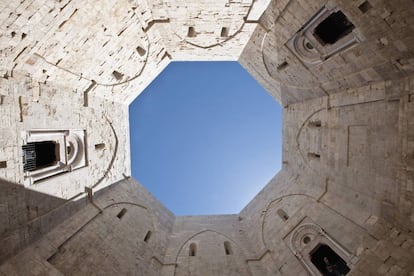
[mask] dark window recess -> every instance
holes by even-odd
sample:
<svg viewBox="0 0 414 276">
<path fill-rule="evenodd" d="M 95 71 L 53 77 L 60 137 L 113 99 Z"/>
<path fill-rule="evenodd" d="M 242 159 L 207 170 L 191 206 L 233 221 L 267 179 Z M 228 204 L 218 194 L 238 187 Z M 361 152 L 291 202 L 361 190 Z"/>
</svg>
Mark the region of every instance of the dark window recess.
<svg viewBox="0 0 414 276">
<path fill-rule="evenodd" d="M 152 234 L 152 232 L 150 231 L 148 231 L 145 236 L 144 238 L 144 242 L 148 242 Z"/>
<path fill-rule="evenodd" d="M 56 147 L 56 143 L 52 141 L 43 141 L 41 142 L 33 142 L 22 146 L 23 153 L 23 157 L 24 171 L 32 171 L 53 165 L 54 165 L 57 160 Z"/>
<path fill-rule="evenodd" d="M 323 44 L 335 44 L 338 40 L 352 32 L 355 27 L 341 11 L 336 12 L 331 14 L 324 20 L 315 28 L 314 33 L 315 37 Z"/>
<path fill-rule="evenodd" d="M 345 261 L 333 250 L 328 246 L 324 244 L 319 244 L 311 253 L 311 261 L 324 276 L 342 275 L 346 275 L 350 270 Z"/>
<path fill-rule="evenodd" d="M 196 37 L 196 33 L 194 27 L 189 27 L 188 30 L 187 36 L 190 37 Z"/>
<path fill-rule="evenodd" d="M 105 148 L 105 144 L 103 143 L 98 143 L 100 144 L 95 144 L 95 150 L 101 150 Z"/>
<path fill-rule="evenodd" d="M 313 121 L 309 122 L 309 126 L 312 127 L 321 127 L 321 121 L 319 120 L 315 121 Z"/>
<path fill-rule="evenodd" d="M 362 13 L 365 13 L 369 11 L 372 7 L 372 6 L 369 1 L 366 1 L 364 2 L 360 5 L 358 7 Z"/>
<path fill-rule="evenodd" d="M 122 79 L 124 75 L 121 73 L 115 70 L 116 71 L 113 71 L 112 75 L 114 76 L 116 80 L 122 80 Z"/>
<path fill-rule="evenodd" d="M 7 162 L 5 161 L 0 161 L 0 168 L 7 168 Z"/>
<path fill-rule="evenodd" d="M 283 70 L 286 68 L 287 68 L 288 64 L 288 62 L 284 61 L 282 63 L 277 66 L 277 69 L 278 71 Z"/>
<path fill-rule="evenodd" d="M 316 153 L 308 153 L 308 157 L 311 158 L 318 158 L 319 159 L 320 158 L 320 154 Z"/>
<path fill-rule="evenodd" d="M 189 249 L 189 256 L 196 256 L 196 245 L 195 243 L 191 243 Z"/>
<path fill-rule="evenodd" d="M 225 254 L 228 255 L 232 255 L 233 253 L 230 242 L 226 241 L 224 243 Z"/>
<path fill-rule="evenodd" d="M 229 32 L 228 28 L 224 27 L 221 29 L 221 37 L 228 37 L 229 33 Z"/>
<path fill-rule="evenodd" d="M 126 214 L 127 210 L 128 209 L 123 208 L 117 215 L 118 218 L 120 219 Z"/>
<path fill-rule="evenodd" d="M 136 48 L 136 49 L 140 56 L 144 56 L 146 54 L 146 50 L 143 48 L 139 46 Z"/>
<path fill-rule="evenodd" d="M 290 218 L 289 217 L 286 212 L 282 209 L 278 209 L 277 212 L 277 213 L 282 220 L 286 221 Z"/>
</svg>

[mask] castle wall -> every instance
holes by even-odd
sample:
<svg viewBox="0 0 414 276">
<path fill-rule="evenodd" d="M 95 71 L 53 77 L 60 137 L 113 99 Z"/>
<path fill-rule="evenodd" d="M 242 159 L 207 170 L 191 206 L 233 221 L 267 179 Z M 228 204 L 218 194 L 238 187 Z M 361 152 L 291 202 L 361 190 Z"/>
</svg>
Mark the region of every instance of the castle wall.
<svg viewBox="0 0 414 276">
<path fill-rule="evenodd" d="M 174 216 L 151 196 L 140 184 L 130 178 L 117 183 L 93 197 L 93 201 L 81 210 L 51 231 L 40 240 L 0 267 L 0 273 L 11 275 L 25 275 L 33 273 L 64 275 L 95 274 L 124 274 L 159 275 L 169 237 L 174 221 Z"/>
<path fill-rule="evenodd" d="M 412 237 L 408 234 L 413 228 L 412 212 L 410 208 L 412 201 L 410 171 L 405 152 L 409 137 L 404 129 L 407 124 L 407 116 L 411 111 L 410 91 L 412 91 L 412 77 L 390 82 L 382 82 L 338 93 L 333 96 L 291 105 L 284 109 L 284 137 L 283 170 L 241 211 L 240 216 L 247 218 L 246 222 L 248 239 L 258 252 L 267 252 L 272 258 L 262 262 L 267 266 L 272 263 L 277 265 L 282 274 L 291 275 L 299 275 L 306 270 L 300 260 L 303 256 L 293 249 L 291 236 L 302 223 L 314 224 L 322 228 L 328 236 L 337 242 L 350 254 L 349 261 L 356 270 L 352 273 L 356 275 L 381 268 L 378 273 L 407 273 L 414 269 L 406 263 L 412 254 Z M 379 258 L 381 248 L 391 243 L 395 246 Z M 396 264 L 396 254 L 400 254 L 402 260 Z"/>
<path fill-rule="evenodd" d="M 93 97 L 89 99 L 88 106 L 84 106 L 84 95 L 78 91 L 64 86 L 56 86 L 52 83 L 40 83 L 28 76 L 16 74 L 14 78 L 2 79 L 1 89 L 2 101 L 0 112 L 3 122 L 1 126 L 0 138 L 3 145 L 0 150 L 0 160 L 6 162 L 5 167 L 0 169 L 0 177 L 6 180 L 23 185 L 31 189 L 65 199 L 71 198 L 85 192 L 85 187 L 98 189 L 106 186 L 130 174 L 128 109 L 124 106 Z M 77 129 L 84 131 L 86 147 L 85 151 L 86 159 L 86 166 L 29 184 L 25 184 L 25 173 L 23 169 L 22 147 L 28 130 L 69 130 Z M 105 144 L 101 147 L 95 147 L 99 144 Z M 64 156 L 60 156 L 61 161 Z"/>
<path fill-rule="evenodd" d="M 0 203 L 0 275 L 54 274 L 223 275 L 319 275 L 311 259 L 321 244 L 328 246 L 346 262 L 353 275 L 408 275 L 414 271 L 411 261 L 414 251 L 413 227 L 414 140 L 413 17 L 412 2 L 407 0 L 331 1 L 286 0 L 282 1 L 125 1 L 41 1 L 1 1 L 0 78 L 0 174 L 1 182 Z M 255 198 L 237 215 L 176 217 L 151 196 L 140 184 L 130 178 L 128 104 L 173 60 L 238 60 L 284 107 L 283 168 Z M 22 147 L 28 130 L 68 131 L 72 129 L 81 130 L 85 135 L 86 165 L 30 184 L 23 169 Z M 315 37 L 312 22 L 340 11 L 354 28 L 335 43 L 329 43 Z"/>
<path fill-rule="evenodd" d="M 260 19 L 260 23 L 256 28 L 242 54 L 239 61 L 276 99 L 284 105 L 302 101 L 308 99 L 321 97 L 341 92 L 344 87 L 355 88 L 362 86 L 366 83 L 377 82 L 383 80 L 398 79 L 412 73 L 414 69 L 412 64 L 413 54 L 413 14 L 412 3 L 408 1 L 316 1 L 272 1 Z M 293 49 L 289 48 L 289 40 L 297 34 L 301 37 L 304 27 L 318 12 L 323 6 L 333 10 L 341 10 L 355 27 L 352 33 L 358 42 L 351 47 L 332 55 L 328 54 L 329 47 L 320 42 L 312 40 L 312 49 L 302 47 L 300 38 Z M 316 48 L 320 48 L 321 55 L 317 54 Z M 366 8 L 362 7 L 363 2 L 367 2 Z M 315 35 L 308 34 L 311 39 Z"/>
</svg>

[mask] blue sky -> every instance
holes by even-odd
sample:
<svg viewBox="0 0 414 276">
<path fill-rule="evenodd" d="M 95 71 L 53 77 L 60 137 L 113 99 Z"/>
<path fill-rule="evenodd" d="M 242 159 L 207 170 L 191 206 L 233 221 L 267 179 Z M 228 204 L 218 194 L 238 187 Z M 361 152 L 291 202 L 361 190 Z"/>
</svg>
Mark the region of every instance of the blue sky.
<svg viewBox="0 0 414 276">
<path fill-rule="evenodd" d="M 132 176 L 142 184 L 160 201 L 176 215 L 234 214 L 239 212 L 265 185 L 281 169 L 282 110 L 279 104 L 236 62 L 173 62 L 159 75 L 129 107 L 130 117 L 131 160 Z"/>
</svg>

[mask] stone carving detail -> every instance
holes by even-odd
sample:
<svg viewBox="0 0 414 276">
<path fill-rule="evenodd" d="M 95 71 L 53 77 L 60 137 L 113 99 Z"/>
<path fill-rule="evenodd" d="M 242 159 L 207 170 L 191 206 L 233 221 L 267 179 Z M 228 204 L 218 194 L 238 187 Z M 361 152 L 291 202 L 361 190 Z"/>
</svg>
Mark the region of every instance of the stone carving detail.
<svg viewBox="0 0 414 276">
<path fill-rule="evenodd" d="M 347 20 L 346 16 L 336 8 L 324 7 L 312 17 L 285 45 L 307 66 L 319 64 L 323 62 L 335 54 L 355 45 L 361 41 L 354 30 L 348 33 L 344 32 L 344 36 L 339 38 L 335 43 L 324 43 L 315 32 L 319 25 L 325 21 L 329 17 L 337 13 L 342 14 L 344 18 L 343 20 Z M 353 26 L 351 22 L 347 21 L 351 28 L 352 30 Z"/>
<path fill-rule="evenodd" d="M 83 167 L 87 165 L 86 153 L 85 136 L 84 130 L 31 130 L 22 133 L 23 143 L 23 158 L 25 174 L 24 179 L 25 186 L 33 185 L 35 182 L 61 173 L 71 171 Z M 36 165 L 36 154 L 49 154 L 53 156 L 53 159 L 48 160 L 47 164 Z M 42 153 L 41 150 L 48 150 L 44 147 L 39 151 L 34 148 L 41 143 L 49 143 L 53 148 L 50 149 L 53 153 Z"/>
<path fill-rule="evenodd" d="M 311 275 L 322 275 L 311 261 L 311 253 L 321 245 L 327 245 L 336 252 L 342 259 L 346 261 L 347 265 L 351 268 L 356 258 L 345 248 L 326 233 L 320 226 L 316 224 L 309 218 L 305 216 L 305 219 L 284 239 L 293 253 L 299 261 Z"/>
</svg>

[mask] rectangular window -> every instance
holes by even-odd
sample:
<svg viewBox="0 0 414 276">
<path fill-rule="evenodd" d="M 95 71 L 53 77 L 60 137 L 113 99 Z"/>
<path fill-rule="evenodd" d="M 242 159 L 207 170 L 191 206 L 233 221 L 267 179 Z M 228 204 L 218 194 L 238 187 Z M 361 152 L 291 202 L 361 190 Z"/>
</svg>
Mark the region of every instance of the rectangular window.
<svg viewBox="0 0 414 276">
<path fill-rule="evenodd" d="M 323 275 L 346 275 L 350 270 L 345 261 L 333 250 L 327 245 L 323 244 L 319 244 L 311 253 L 311 261 Z"/>
<path fill-rule="evenodd" d="M 118 218 L 120 219 L 126 214 L 127 210 L 128 209 L 123 208 L 117 215 Z"/>
<path fill-rule="evenodd" d="M 84 130 L 30 130 L 23 132 L 24 137 L 22 149 L 23 163 L 24 179 L 25 185 L 29 186 L 41 180 L 45 180 L 53 176 L 63 173 L 72 171 L 83 167 L 87 165 L 86 148 L 86 135 Z"/>
<path fill-rule="evenodd" d="M 315 36 L 323 45 L 328 44 L 335 44 L 338 40 L 352 32 L 355 27 L 348 19 L 342 11 L 338 11 L 331 14 L 325 19 L 315 28 L 314 33 Z"/>
<path fill-rule="evenodd" d="M 34 171 L 46 167 L 50 166 L 55 164 L 57 160 L 56 143 L 52 141 L 43 141 L 39 142 L 34 142 L 23 145 L 22 150 L 23 148 L 23 153 L 24 171 Z"/>
</svg>

